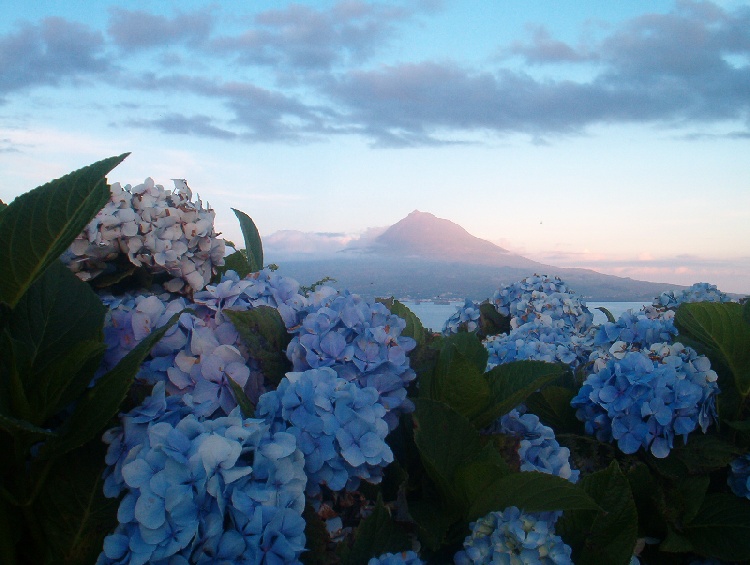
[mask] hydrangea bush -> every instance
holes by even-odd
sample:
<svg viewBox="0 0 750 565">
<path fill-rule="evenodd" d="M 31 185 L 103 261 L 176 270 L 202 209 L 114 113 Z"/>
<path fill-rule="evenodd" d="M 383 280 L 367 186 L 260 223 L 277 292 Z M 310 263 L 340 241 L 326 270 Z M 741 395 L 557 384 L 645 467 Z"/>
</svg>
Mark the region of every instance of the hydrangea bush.
<svg viewBox="0 0 750 565">
<path fill-rule="evenodd" d="M 682 563 L 750 561 L 750 408 L 750 308 L 705 283 L 663 293 L 648 307 L 596 325 L 585 303 L 561 279 L 537 274 L 500 289 L 484 303 L 467 300 L 439 334 L 429 333 L 407 308 L 394 299 L 373 300 L 326 285 L 307 287 L 263 265 L 262 244 L 252 220 L 237 210 L 246 248 L 226 256 L 227 243 L 214 231 L 214 213 L 179 179 L 171 191 L 149 179 L 137 186 L 106 183 L 105 177 L 124 155 L 83 168 L 0 207 L 0 251 L 8 268 L 0 273 L 0 441 L 6 455 L 0 473 L 0 562 L 9 563 L 191 564 L 196 563 L 414 564 L 421 563 Z M 37 230 L 29 217 L 47 217 L 45 229 Z"/>
</svg>

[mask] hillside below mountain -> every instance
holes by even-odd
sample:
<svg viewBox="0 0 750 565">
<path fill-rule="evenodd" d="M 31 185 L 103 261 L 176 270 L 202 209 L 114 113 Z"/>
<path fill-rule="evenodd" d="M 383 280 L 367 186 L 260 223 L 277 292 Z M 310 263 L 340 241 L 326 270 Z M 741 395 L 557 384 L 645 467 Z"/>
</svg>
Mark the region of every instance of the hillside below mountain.
<svg viewBox="0 0 750 565">
<path fill-rule="evenodd" d="M 582 298 L 592 301 L 648 301 L 666 290 L 686 288 L 680 285 L 642 281 L 599 273 L 589 269 L 556 267 L 534 261 L 470 234 L 462 226 L 417 209 L 391 227 L 370 230 L 367 236 L 352 240 L 344 238 L 341 234 L 306 234 L 302 232 L 278 232 L 264 239 L 267 261 L 280 265 L 280 274 L 293 277 L 305 286 L 327 277 L 335 279 L 333 285 L 369 297 L 392 296 L 399 298 L 470 298 L 478 301 L 490 297 L 498 287 L 514 283 L 534 273 L 560 277 Z M 321 249 L 321 253 L 314 252 L 315 244 Z"/>
</svg>

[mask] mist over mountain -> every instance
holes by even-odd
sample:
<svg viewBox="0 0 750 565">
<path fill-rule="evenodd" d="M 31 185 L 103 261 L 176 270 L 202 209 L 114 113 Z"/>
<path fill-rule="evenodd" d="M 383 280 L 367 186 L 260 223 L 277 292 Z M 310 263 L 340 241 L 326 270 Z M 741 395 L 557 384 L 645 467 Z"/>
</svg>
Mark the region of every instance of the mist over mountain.
<svg viewBox="0 0 750 565">
<path fill-rule="evenodd" d="M 371 228 L 357 238 L 337 233 L 308 233 L 289 230 L 274 233 L 264 239 L 266 261 L 278 263 L 281 274 L 295 278 L 305 286 L 329 276 L 336 280 L 334 286 L 367 296 L 388 296 L 418 298 L 469 298 L 480 300 L 491 297 L 497 288 L 520 280 L 535 273 L 561 277 L 582 298 L 594 301 L 648 301 L 665 290 L 686 288 L 679 285 L 643 281 L 603 274 L 589 269 L 561 268 L 534 261 L 470 234 L 463 227 L 429 213 L 415 210 L 397 223 L 385 228 Z"/>
</svg>

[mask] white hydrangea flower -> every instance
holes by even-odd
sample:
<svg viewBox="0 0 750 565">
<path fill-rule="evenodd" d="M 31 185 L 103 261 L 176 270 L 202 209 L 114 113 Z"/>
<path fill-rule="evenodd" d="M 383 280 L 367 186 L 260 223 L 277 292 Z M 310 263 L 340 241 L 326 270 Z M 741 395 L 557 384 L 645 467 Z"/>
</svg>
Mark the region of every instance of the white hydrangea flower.
<svg viewBox="0 0 750 565">
<path fill-rule="evenodd" d="M 215 211 L 208 206 L 204 207 L 200 198 L 192 202 L 192 192 L 184 179 L 173 179 L 175 188 L 170 191 L 148 178 L 138 186 L 112 184 L 110 200 L 64 253 L 62 259 L 81 280 L 88 281 L 104 273 L 116 271 L 115 262 L 125 256 L 132 265 L 144 268 L 154 274 L 166 273 L 173 277 L 164 283 L 168 291 L 189 294 L 205 287 L 218 267 L 224 264 L 225 245 L 223 239 L 218 238 L 214 228 Z"/>
</svg>

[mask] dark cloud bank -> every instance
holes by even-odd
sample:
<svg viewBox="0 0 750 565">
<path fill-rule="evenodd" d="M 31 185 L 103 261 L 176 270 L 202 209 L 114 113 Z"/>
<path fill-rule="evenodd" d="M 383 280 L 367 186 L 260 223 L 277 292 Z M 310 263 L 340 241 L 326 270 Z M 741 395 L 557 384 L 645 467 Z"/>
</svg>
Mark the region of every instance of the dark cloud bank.
<svg viewBox="0 0 750 565">
<path fill-rule="evenodd" d="M 580 133 L 598 124 L 650 123 L 679 128 L 691 137 L 715 135 L 709 126 L 727 121 L 743 125 L 725 137 L 750 138 L 750 6 L 729 10 L 709 2 L 680 1 L 668 14 L 644 14 L 609 30 L 606 35 L 573 45 L 558 40 L 541 26 L 530 27 L 528 39 L 498 44 L 500 55 L 480 70 L 444 60 L 410 61 L 378 66 L 376 60 L 382 46 L 397 44 L 411 26 L 427 20 L 436 3 L 410 4 L 410 8 L 375 3 L 341 2 L 325 10 L 296 4 L 255 15 L 236 36 L 223 34 L 219 8 L 165 16 L 120 8 L 112 9 L 106 31 L 57 18 L 22 24 L 0 39 L 0 99 L 39 86 L 58 85 L 85 78 L 113 82 L 134 92 L 173 88 L 177 79 L 184 92 L 221 103 L 232 117 L 223 120 L 177 106 L 158 118 L 132 111 L 123 123 L 170 133 L 255 141 L 303 142 L 340 134 L 359 134 L 380 145 L 413 145 L 457 142 L 469 134 L 527 134 L 536 138 Z M 178 48 L 210 70 L 199 73 L 160 67 L 146 74 L 127 69 L 132 55 L 173 53 Z M 276 77 L 275 83 L 262 85 L 245 78 L 229 81 L 211 76 L 211 61 L 231 62 L 247 78 L 259 69 Z"/>
</svg>

